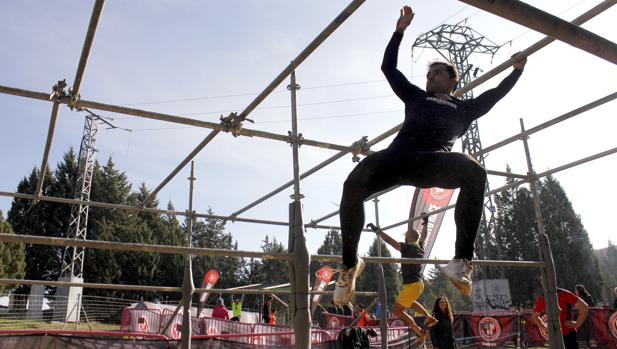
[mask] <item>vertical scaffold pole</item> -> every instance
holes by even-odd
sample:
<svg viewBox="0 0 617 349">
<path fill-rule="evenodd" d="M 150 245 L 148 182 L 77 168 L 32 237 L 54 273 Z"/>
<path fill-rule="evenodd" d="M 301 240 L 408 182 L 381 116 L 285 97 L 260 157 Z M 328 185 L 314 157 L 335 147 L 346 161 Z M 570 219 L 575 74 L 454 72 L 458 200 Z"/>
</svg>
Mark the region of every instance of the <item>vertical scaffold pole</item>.
<svg viewBox="0 0 617 349">
<path fill-rule="evenodd" d="M 291 72 L 291 83 L 287 87 L 291 94 L 292 130 L 289 135 L 292 148 L 293 162 L 294 194 L 290 196 L 293 200 L 289 206 L 289 217 L 290 221 L 288 249 L 293 258 L 289 263 L 289 271 L 291 292 L 290 303 L 296 348 L 309 349 L 311 345 L 311 318 L 309 302 L 309 274 L 310 256 L 307 250 L 301 200 L 304 196 L 300 192 L 300 183 L 298 149 L 301 143 L 302 135 L 298 134 L 297 125 L 296 92 L 300 87 L 296 82 L 295 71 Z"/>
<path fill-rule="evenodd" d="M 387 315 L 387 291 L 386 287 L 383 266 L 382 262 L 377 264 L 378 272 L 378 279 L 379 287 L 378 292 L 381 305 L 380 309 L 382 313 L 378 314 L 380 321 L 380 331 L 381 345 L 382 349 L 386 349 L 387 347 L 388 334 Z M 380 227 L 379 219 L 379 215 L 378 204 L 379 200 L 376 196 L 374 200 L 373 200 L 375 208 L 375 224 Z M 382 241 L 381 237 L 377 234 L 377 251 L 378 257 L 382 257 L 381 247 Z"/>
<path fill-rule="evenodd" d="M 191 303 L 193 294 L 195 289 L 192 274 L 192 255 L 188 254 L 185 259 L 184 276 L 182 290 L 183 316 L 181 332 L 181 349 L 190 349 L 191 345 L 191 333 L 192 329 L 191 320 Z M 191 163 L 191 173 L 189 178 L 190 184 L 189 198 L 188 229 L 187 246 L 191 248 L 192 242 L 191 244 L 194 215 L 193 206 L 193 191 L 195 178 L 194 175 L 194 160 Z"/>
<path fill-rule="evenodd" d="M 522 117 L 520 121 L 523 142 L 526 156 L 528 169 L 528 175 L 530 178 L 530 187 L 533 199 L 539 238 L 539 253 L 541 258 L 545 263 L 545 268 L 541 268 L 541 276 L 543 281 L 543 285 L 546 308 L 546 313 L 548 318 L 547 327 L 549 338 L 549 347 L 552 349 L 563 349 L 564 345 L 563 338 L 560 326 L 558 302 L 557 297 L 556 275 L 549 241 L 544 229 L 537 188 L 536 183 L 537 179 L 532 164 L 526 132 Z"/>
</svg>

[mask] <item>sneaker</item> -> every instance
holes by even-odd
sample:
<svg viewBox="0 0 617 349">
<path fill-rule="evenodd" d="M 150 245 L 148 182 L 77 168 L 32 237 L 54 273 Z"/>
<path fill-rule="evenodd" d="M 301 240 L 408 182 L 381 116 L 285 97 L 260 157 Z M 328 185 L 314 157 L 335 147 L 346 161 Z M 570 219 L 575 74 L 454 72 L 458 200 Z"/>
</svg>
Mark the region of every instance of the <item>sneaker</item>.
<svg viewBox="0 0 617 349">
<path fill-rule="evenodd" d="M 471 297 L 472 289 L 472 277 L 471 275 L 474 269 L 474 268 L 470 260 L 462 259 L 452 259 L 443 269 L 445 274 L 453 285 L 462 293 L 468 297 Z"/>
<path fill-rule="evenodd" d="M 364 268 L 364 262 L 362 258 L 358 257 L 358 261 L 354 267 L 350 269 L 342 269 L 336 284 L 333 299 L 336 304 L 341 306 L 345 304 L 349 303 L 355 292 L 355 283 L 356 279 L 362 272 Z"/>
</svg>

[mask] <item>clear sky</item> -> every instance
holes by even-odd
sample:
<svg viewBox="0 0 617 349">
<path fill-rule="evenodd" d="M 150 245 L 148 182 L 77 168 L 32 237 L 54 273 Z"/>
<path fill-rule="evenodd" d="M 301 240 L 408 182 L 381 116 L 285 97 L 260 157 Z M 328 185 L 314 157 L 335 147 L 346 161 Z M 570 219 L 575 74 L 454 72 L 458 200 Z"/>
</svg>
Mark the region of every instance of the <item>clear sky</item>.
<svg viewBox="0 0 617 349">
<path fill-rule="evenodd" d="M 243 110 L 349 2 L 332 0 L 116 1 L 105 3 L 80 92 L 84 99 L 218 122 L 220 115 Z M 426 64 L 438 57 L 434 51 L 410 48 L 416 37 L 443 23 L 454 24 L 462 21 L 501 47 L 494 57 L 473 57 L 470 62 L 486 71 L 545 36 L 454 0 L 409 2 L 368 0 L 297 69 L 299 130 L 307 138 L 348 145 L 365 135 L 372 139 L 403 120 L 403 104 L 394 96 L 378 67 L 402 5 L 410 4 L 417 13 L 400 47 L 399 68 L 413 82 L 424 89 Z M 57 80 L 65 78 L 72 85 L 94 1 L 66 1 L 0 2 L 0 31 L 4 41 L 0 58 L 0 85 L 48 93 Z M 557 41 L 530 57 L 525 72 L 513 90 L 478 123 L 484 147 L 520 132 L 519 117 L 529 128 L 614 92 L 617 70 L 613 64 Z M 291 147 L 283 142 L 220 134 L 196 158 L 195 209 L 202 213 L 211 207 L 216 214 L 228 215 L 292 179 Z M 125 171 L 135 189 L 141 182 L 154 189 L 211 130 L 100 112 L 118 126 L 133 131 L 100 129 L 97 158 L 104 162 L 111 156 L 119 169 Z M 41 162 L 52 104 L 3 94 L 0 98 L 2 164 L 0 174 L 0 191 L 15 191 L 19 181 Z M 530 144 L 535 170 L 541 172 L 614 147 L 617 105 L 611 102 L 531 137 Z M 616 160 L 614 155 L 554 175 L 564 187 L 595 248 L 606 247 L 610 238 L 615 242 L 613 185 Z M 306 222 L 337 210 L 344 179 L 355 164 L 349 155 L 301 182 Z M 288 79 L 249 116 L 256 122 L 245 127 L 283 134 L 291 129 Z M 49 163 L 53 168 L 70 146 L 79 149 L 84 114 L 61 107 Z M 287 243 L 287 228 L 235 222 L 227 225 L 242 250 L 257 250 L 266 234 Z M 402 188 L 380 198 L 380 223 L 385 226 L 407 218 L 413 188 Z M 530 4 L 569 21 L 601 1 L 595 0 L 529 0 Z M 516 173 L 526 173 L 523 145 L 519 142 L 488 155 L 486 168 L 503 171 L 508 163 Z M 245 213 L 243 217 L 287 221 L 291 188 Z M 179 211 L 188 209 L 188 166 L 158 195 L 162 208 L 171 200 Z M 583 26 L 612 41 L 617 41 L 617 9 L 612 8 Z M 454 237 L 453 212 L 448 213 L 432 257 L 451 258 Z M 301 172 L 334 155 L 334 151 L 303 146 L 300 150 Z M 307 230 L 309 252 L 314 253 L 323 240 L 325 230 Z M 476 95 L 500 82 L 503 74 L 477 88 Z M 6 213 L 12 199 L 0 197 L 0 209 Z M 373 238 L 366 233 L 360 244 L 364 252 Z M 490 187 L 497 188 L 504 180 L 490 176 Z M 374 221 L 372 203 L 367 205 L 367 222 Z M 403 227 L 390 230 L 391 235 L 402 238 Z M 372 148 L 377 150 L 388 146 L 390 139 Z M 338 226 L 338 216 L 323 223 Z"/>
</svg>

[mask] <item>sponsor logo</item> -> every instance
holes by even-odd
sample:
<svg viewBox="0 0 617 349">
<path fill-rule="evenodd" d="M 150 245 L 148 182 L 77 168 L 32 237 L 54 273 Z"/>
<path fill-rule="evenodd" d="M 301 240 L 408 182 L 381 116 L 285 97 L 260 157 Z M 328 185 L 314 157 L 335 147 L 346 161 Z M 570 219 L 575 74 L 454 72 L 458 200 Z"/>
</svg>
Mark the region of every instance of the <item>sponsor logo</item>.
<svg viewBox="0 0 617 349">
<path fill-rule="evenodd" d="M 611 333 L 614 338 L 617 338 L 617 312 L 613 312 L 613 314 L 609 317 L 608 324 L 609 329 Z"/>
<path fill-rule="evenodd" d="M 436 97 L 432 97 L 428 96 L 430 97 L 426 97 L 426 100 L 430 101 L 443 105 L 448 106 L 454 109 L 457 109 L 457 105 L 453 103 L 443 99 Z"/>
<path fill-rule="evenodd" d="M 491 342 L 496 341 L 499 337 L 501 333 L 501 327 L 499 323 L 495 318 L 491 317 L 484 317 L 479 321 L 478 326 L 478 330 L 481 338 L 486 341 Z"/>
<path fill-rule="evenodd" d="M 332 316 L 329 321 L 328 324 L 329 327 L 334 328 L 339 328 L 341 325 L 341 323 L 337 316 Z"/>
<path fill-rule="evenodd" d="M 433 187 L 431 188 L 430 189 L 430 196 L 436 201 L 442 201 L 448 198 L 449 195 L 451 195 L 451 190 L 444 189 L 440 188 Z"/>
</svg>

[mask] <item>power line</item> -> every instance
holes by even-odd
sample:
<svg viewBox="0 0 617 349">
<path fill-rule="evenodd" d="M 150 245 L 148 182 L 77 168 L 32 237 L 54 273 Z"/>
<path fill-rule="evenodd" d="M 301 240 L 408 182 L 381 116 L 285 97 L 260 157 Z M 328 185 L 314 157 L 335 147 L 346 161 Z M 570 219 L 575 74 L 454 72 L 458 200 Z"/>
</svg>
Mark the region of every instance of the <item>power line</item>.
<svg viewBox="0 0 617 349">
<path fill-rule="evenodd" d="M 220 95 L 197 97 L 184 98 L 167 100 L 162 100 L 136 103 L 124 104 L 124 106 L 149 105 L 154 104 L 160 104 L 182 102 L 202 100 L 228 98 L 246 96 L 253 96 L 258 94 L 260 92 L 252 92 L 250 93 L 241 93 L 224 95 Z M 303 87 L 302 90 L 308 90 L 328 88 L 348 86 L 357 85 L 377 83 L 381 83 L 387 81 L 384 79 L 379 80 L 373 80 L 357 82 L 344 83 L 324 85 L 309 87 Z M 277 93 L 284 92 L 288 92 L 285 88 L 272 91 Z"/>
</svg>

